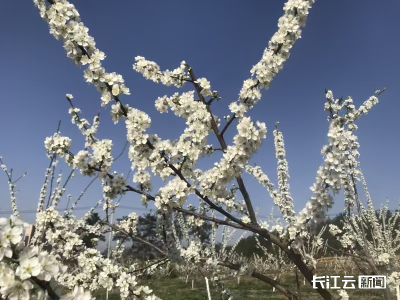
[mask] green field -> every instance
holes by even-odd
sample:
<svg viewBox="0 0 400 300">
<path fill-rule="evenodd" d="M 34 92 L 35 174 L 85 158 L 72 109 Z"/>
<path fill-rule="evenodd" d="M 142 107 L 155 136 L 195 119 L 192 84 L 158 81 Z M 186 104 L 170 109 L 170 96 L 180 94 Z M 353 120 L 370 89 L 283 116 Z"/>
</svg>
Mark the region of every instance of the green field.
<svg viewBox="0 0 400 300">
<path fill-rule="evenodd" d="M 141 281 L 141 285 L 147 285 L 152 288 L 157 296 L 164 300 L 207 300 L 207 295 L 206 286 L 204 278 L 198 276 L 194 282 L 194 289 L 191 288 L 191 277 L 186 285 L 184 280 L 177 278 L 170 278 L 156 279 Z M 288 299 L 278 292 L 272 292 L 272 288 L 268 285 L 256 279 L 249 277 L 241 277 L 239 285 L 236 280 L 224 280 L 226 286 L 230 291 L 235 300 L 247 299 L 254 300 L 262 300 L 266 299 L 271 300 Z M 347 290 L 351 300 L 374 300 L 383 299 L 383 293 L 378 290 Z M 321 299 L 317 293 L 312 288 L 309 284 L 303 285 L 303 281 L 301 278 L 300 289 L 300 300 L 313 300 Z M 283 285 L 289 288 L 294 292 L 296 288 L 294 276 L 286 276 L 283 281 Z M 221 298 L 215 291 L 212 285 L 210 286 L 212 300 L 220 300 Z M 109 296 L 109 300 L 119 300 L 118 292 L 110 292 Z M 99 300 L 105 299 L 105 291 L 94 294 Z"/>
</svg>

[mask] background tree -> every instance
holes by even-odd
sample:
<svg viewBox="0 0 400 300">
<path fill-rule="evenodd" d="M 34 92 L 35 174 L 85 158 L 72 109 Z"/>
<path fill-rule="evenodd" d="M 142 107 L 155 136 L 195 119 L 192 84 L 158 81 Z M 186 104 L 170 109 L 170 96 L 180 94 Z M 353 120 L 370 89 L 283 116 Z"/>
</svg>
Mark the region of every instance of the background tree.
<svg viewBox="0 0 400 300">
<path fill-rule="evenodd" d="M 249 258 L 253 257 L 254 253 L 262 257 L 264 256 L 264 251 L 258 247 L 258 245 L 256 239 L 256 235 L 252 235 L 247 237 L 240 240 L 236 248 L 235 247 L 235 252 L 244 256 L 245 257 Z M 272 243 L 263 238 L 259 238 L 261 245 L 268 249 L 270 252 L 272 248 Z"/>
<path fill-rule="evenodd" d="M 138 218 L 137 231 L 135 235 L 136 236 L 149 242 L 152 244 L 162 248 L 164 243 L 160 240 L 156 231 L 157 229 L 157 214 L 150 211 L 150 213 L 146 213 Z M 113 240 L 119 240 L 122 242 L 129 243 L 130 247 L 126 249 L 124 255 L 136 258 L 136 259 L 145 260 L 153 259 L 159 257 L 160 254 L 152 247 L 148 245 L 139 242 L 117 231 L 114 236 Z M 127 219 L 127 216 L 123 216 L 125 217 L 116 220 L 121 221 Z"/>
<path fill-rule="evenodd" d="M 98 241 L 96 241 L 92 240 L 96 238 L 100 241 L 105 241 L 105 236 L 102 234 L 89 233 L 83 237 L 83 241 L 86 247 L 90 248 L 94 248 L 97 247 L 98 243 Z M 94 225 L 100 221 L 101 220 L 97 212 L 94 212 L 87 218 L 86 223 L 88 225 Z"/>
<path fill-rule="evenodd" d="M 336 217 L 326 219 L 324 222 L 318 223 L 314 223 L 311 225 L 309 227 L 310 232 L 315 234 L 319 232 L 323 226 L 328 225 L 334 225 L 343 230 L 345 219 L 348 213 L 346 212 L 342 212 L 335 216 Z M 322 235 L 322 239 L 327 242 L 328 246 L 326 250 L 326 256 L 332 256 L 336 254 L 340 254 L 338 250 L 343 250 L 341 244 L 336 237 L 331 234 L 327 229 Z M 389 219 L 393 217 L 393 214 L 389 209 L 384 216 L 380 216 L 380 211 L 376 209 L 375 213 L 378 223 L 382 226 L 389 223 Z M 372 232 L 371 227 L 368 226 L 365 228 L 365 232 L 367 240 L 372 240 Z M 398 218 L 394 224 L 395 231 L 392 232 L 392 238 L 395 238 L 395 234 L 396 230 L 400 230 L 400 224 Z M 397 210 L 393 213 L 396 215 Z M 342 234 L 338 234 L 339 238 Z"/>
<path fill-rule="evenodd" d="M 204 244 L 208 245 L 211 243 L 210 238 L 212 229 L 212 225 L 210 222 L 206 222 L 206 220 L 202 225 L 194 228 L 190 228 L 189 232 L 189 236 L 190 235 L 194 236 L 195 235 L 199 237 L 202 244 Z"/>
</svg>

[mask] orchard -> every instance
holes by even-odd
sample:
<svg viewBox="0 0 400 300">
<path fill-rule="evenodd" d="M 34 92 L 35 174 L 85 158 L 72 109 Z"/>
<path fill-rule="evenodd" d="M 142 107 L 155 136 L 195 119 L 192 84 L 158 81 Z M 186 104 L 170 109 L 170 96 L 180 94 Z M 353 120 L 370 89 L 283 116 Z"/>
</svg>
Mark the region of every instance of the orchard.
<svg viewBox="0 0 400 300">
<path fill-rule="evenodd" d="M 164 126 L 178 135 L 176 139 L 167 139 L 153 131 L 150 114 L 136 106 L 135 93 L 142 85 L 124 81 L 123 75 L 113 71 L 106 62 L 106 54 L 96 45 L 96 35 L 90 35 L 83 16 L 78 11 L 80 3 L 73 4 L 65 0 L 34 0 L 37 16 L 43 18 L 43 31 L 47 25 L 59 48 L 63 47 L 71 68 L 79 67 L 86 83 L 98 92 L 99 113 L 79 108 L 84 100 L 72 91 L 61 91 L 72 125 L 61 122 L 54 125 L 55 132 L 44 138 L 44 148 L 48 161 L 43 186 L 39 187 L 33 234 L 28 241 L 23 238 L 29 225 L 20 213 L 17 185 L 22 191 L 26 173 L 16 174 L 13 170 L 14 158 L 3 155 L 0 161 L 9 188 L 12 216 L 0 219 L 0 298 L 11 300 L 43 299 L 70 300 L 109 299 L 112 294 L 122 299 L 159 300 L 164 295 L 150 283 L 176 276 L 183 285 L 194 292 L 197 277 L 202 278 L 205 299 L 244 299 L 226 284 L 230 280 L 239 286 L 249 278 L 273 292 L 275 299 L 305 299 L 303 289 L 312 289 L 312 297 L 325 300 L 368 299 L 344 288 L 333 288 L 317 277 L 339 275 L 385 276 L 385 287 L 379 290 L 376 299 L 400 299 L 400 262 L 397 256 L 400 248 L 399 211 L 392 213 L 387 203 L 378 207 L 373 203 L 360 162 L 360 143 L 357 135 L 374 112 L 376 106 L 385 105 L 386 88 L 382 86 L 366 87 L 371 96 L 361 100 L 350 97 L 339 97 L 330 89 L 321 90 L 320 112 L 327 118 L 325 143 L 322 147 L 320 164 L 310 188 L 313 196 L 299 209 L 297 196 L 291 191 L 288 160 L 284 124 L 274 120 L 256 120 L 252 114 L 263 101 L 274 101 L 265 96 L 290 60 L 297 43 L 307 44 L 308 19 L 323 0 L 288 0 L 284 5 L 277 29 L 268 42 L 260 60 L 252 66 L 241 86 L 229 86 L 238 94 L 235 99 L 226 99 L 206 74 L 199 74 L 195 65 L 183 60 L 173 68 L 166 69 L 146 56 L 134 55 L 131 62 L 132 70 L 155 85 L 168 87 L 167 94 L 154 99 L 154 106 L 159 113 L 172 115 L 183 120 L 184 127 L 176 131 L 175 125 Z M 262 202 L 268 209 L 273 206 L 280 217 L 261 218 L 259 202 L 255 203 L 249 177 L 270 197 Z M 98 182 L 102 199 L 90 201 L 91 208 L 80 218 L 76 214 L 86 190 L 93 182 Z M 130 201 L 155 211 L 154 215 L 143 216 L 132 210 L 119 220 L 115 217 L 123 201 L 130 195 L 135 195 Z M 115 149 L 115 140 L 100 129 L 103 121 L 124 133 L 123 150 Z M 89 178 L 90 183 L 75 200 L 67 192 L 77 178 Z M 268 155 L 276 157 L 277 171 L 264 170 L 257 161 Z M 343 219 L 337 224 L 327 222 L 328 212 L 333 206 L 341 208 Z M 251 236 L 256 249 L 246 256 L 238 250 L 247 236 Z M 66 126 L 76 126 L 83 138 L 80 144 L 63 133 Z M 262 150 L 266 139 L 273 139 L 275 154 Z M 220 118 L 213 111 L 215 107 L 225 106 L 229 114 Z M 130 172 L 118 170 L 116 162 L 121 156 Z M 101 236 L 108 245 L 104 252 L 97 248 Z M 119 44 L 109 32 L 104 34 L 116 48 Z M 201 23 L 196 23 L 196 33 L 202 41 Z M 292 276 L 294 284 L 288 284 L 287 277 Z M 102 212 L 93 218 L 94 210 Z M 330 267 L 320 267 L 323 261 Z M 90 13 L 97 14 L 94 6 Z"/>
</svg>

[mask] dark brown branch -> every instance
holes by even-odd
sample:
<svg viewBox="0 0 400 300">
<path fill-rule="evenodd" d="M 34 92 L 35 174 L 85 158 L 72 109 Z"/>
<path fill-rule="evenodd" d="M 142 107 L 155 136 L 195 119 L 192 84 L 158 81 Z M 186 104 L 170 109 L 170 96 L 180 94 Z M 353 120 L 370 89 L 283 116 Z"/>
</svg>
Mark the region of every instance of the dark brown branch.
<svg viewBox="0 0 400 300">
<path fill-rule="evenodd" d="M 36 284 L 43 290 L 48 292 L 48 294 L 51 298 L 51 299 L 55 300 L 59 300 L 60 298 L 50 286 L 49 284 L 36 278 L 37 277 L 31 277 L 31 280 Z"/>
<path fill-rule="evenodd" d="M 212 148 L 213 151 L 221 151 L 225 153 L 227 152 L 221 148 Z"/>
<path fill-rule="evenodd" d="M 202 94 L 201 95 L 201 90 L 200 86 L 196 82 L 196 77 L 194 73 L 192 68 L 189 68 L 188 70 L 192 80 L 197 93 L 200 99 L 206 106 L 207 110 L 211 116 L 211 126 L 223 150 L 227 150 L 227 145 L 225 141 L 218 128 L 218 126 L 211 111 L 210 106 L 205 100 Z M 258 225 L 254 209 L 249 195 L 244 184 L 243 180 L 240 175 L 236 178 L 240 190 L 244 198 L 249 216 L 252 224 L 254 225 Z"/>
<path fill-rule="evenodd" d="M 139 269 L 136 269 L 129 273 L 135 273 L 143 271 L 154 265 L 159 264 L 157 267 L 162 265 L 168 262 L 169 261 L 168 258 L 164 258 L 160 260 L 158 260 L 158 261 L 144 267 Z"/>
<path fill-rule="evenodd" d="M 296 268 L 295 267 L 295 271 L 296 285 L 296 291 L 298 299 L 299 300 L 301 300 L 300 289 L 300 285 L 298 273 L 298 269 Z"/>
<path fill-rule="evenodd" d="M 66 98 L 69 103 L 71 107 L 72 108 L 74 109 L 75 108 L 73 104 L 71 99 L 68 97 L 66 97 Z M 74 116 L 75 115 L 77 119 L 76 120 L 80 123 L 82 123 L 81 119 L 80 118 L 78 113 L 74 112 Z M 89 134 L 89 135 L 91 138 L 94 143 L 95 141 L 95 139 L 92 133 Z M 86 125 L 84 124 L 83 124 L 83 128 L 87 131 L 88 129 Z M 99 113 L 100 115 L 99 111 L 97 116 L 99 117 Z M 87 149 L 86 147 L 85 150 Z"/>
<path fill-rule="evenodd" d="M 144 195 L 149 199 L 151 200 L 155 200 L 155 197 L 154 197 L 150 195 L 145 192 L 135 188 L 129 185 L 124 186 L 130 191 L 135 192 L 139 194 Z M 95 167 L 89 167 L 95 171 L 100 172 L 101 170 L 99 168 Z M 107 176 L 112 179 L 115 177 L 111 174 L 107 173 Z M 72 155 L 74 154 L 70 153 L 68 154 Z"/>
<path fill-rule="evenodd" d="M 220 134 L 222 137 L 230 125 L 236 117 L 236 116 L 234 113 L 233 115 L 224 127 L 220 133 Z"/>
<path fill-rule="evenodd" d="M 121 152 L 114 160 L 114 162 L 118 160 L 123 154 L 128 144 L 128 141 L 127 141 L 124 146 L 123 150 Z"/>
<path fill-rule="evenodd" d="M 244 227 L 228 221 L 222 220 L 216 218 L 210 217 L 206 215 L 197 213 L 193 211 L 184 209 L 183 208 L 175 207 L 177 208 L 173 208 L 173 210 L 177 211 L 190 215 L 196 216 L 196 217 L 204 220 L 213 222 L 219 224 L 228 226 L 239 229 L 246 230 Z"/>
<path fill-rule="evenodd" d="M 348 256 L 361 260 L 366 262 L 368 261 L 364 258 L 354 254 L 349 253 L 343 250 L 337 249 L 332 247 L 327 244 L 325 245 L 328 249 L 329 248 L 332 250 L 342 254 Z"/>
</svg>

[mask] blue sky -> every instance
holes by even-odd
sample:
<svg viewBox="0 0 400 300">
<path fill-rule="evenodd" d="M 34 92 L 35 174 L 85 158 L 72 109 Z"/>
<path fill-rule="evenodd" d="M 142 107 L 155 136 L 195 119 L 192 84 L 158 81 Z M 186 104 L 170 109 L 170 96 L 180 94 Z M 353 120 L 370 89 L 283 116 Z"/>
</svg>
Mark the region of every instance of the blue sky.
<svg viewBox="0 0 400 300">
<path fill-rule="evenodd" d="M 291 178 L 290 183 L 296 211 L 302 208 L 311 195 L 309 188 L 322 161 L 320 150 L 327 140 L 328 123 L 323 109 L 325 88 L 332 89 L 336 98 L 352 96 L 357 107 L 378 89 L 387 87 L 387 91 L 380 96 L 380 103 L 366 116 L 359 120 L 360 161 L 375 204 L 384 203 L 387 196 L 391 201 L 391 207 L 396 208 L 399 202 L 398 186 L 400 163 L 397 157 L 400 147 L 397 116 L 400 110 L 398 95 L 400 58 L 398 54 L 400 43 L 398 36 L 400 1 L 346 0 L 324 1 L 318 0 L 312 9 L 301 39 L 295 45 L 287 62 L 268 90 L 263 92 L 263 99 L 250 113 L 251 119 L 266 122 L 268 129 L 267 140 L 253 160 L 259 164 L 272 180 L 276 183 L 276 164 L 272 133 L 274 122 L 279 121 L 285 140 Z M 237 1 L 113 1 L 86 0 L 73 1 L 100 49 L 107 55 L 104 65 L 108 72 L 117 72 L 123 75 L 132 95 L 123 97 L 123 102 L 149 113 L 152 119 L 152 131 L 164 138 L 176 138 L 183 130 L 184 121 L 169 114 L 160 115 L 154 108 L 154 100 L 163 95 L 170 95 L 179 90 L 162 86 L 146 80 L 131 69 L 135 56 L 140 55 L 155 61 L 164 69 L 175 69 L 183 59 L 190 64 L 198 77 L 206 77 L 222 97 L 222 101 L 214 103 L 212 109 L 221 118 L 228 113 L 227 105 L 236 99 L 243 81 L 249 77 L 251 66 L 258 62 L 270 38 L 277 28 L 277 21 L 282 14 L 284 1 L 263 1 L 259 0 Z M 43 140 L 55 131 L 58 121 L 62 120 L 61 133 L 73 139 L 73 153 L 83 149 L 83 139 L 75 126 L 70 123 L 65 93 L 74 94 L 74 103 L 89 121 L 100 110 L 101 125 L 98 137 L 113 139 L 116 156 L 124 145 L 126 132 L 123 124 L 113 125 L 107 110 L 100 106 L 100 96 L 93 86 L 86 83 L 81 72 L 67 57 L 60 41 L 54 39 L 31 1 L 23 1 L 17 5 L 10 0 L 1 4 L 0 32 L 3 42 L 0 51 L 0 77 L 2 89 L 0 128 L 0 153 L 8 167 L 13 167 L 15 175 L 28 171 L 28 176 L 19 182 L 18 206 L 21 210 L 35 209 L 48 162 L 43 147 Z M 266 193 L 251 177 L 244 176 L 250 195 L 262 214 L 268 214 L 273 205 Z M 0 178 L 0 212 L 10 210 L 7 182 L 4 173 Z M 91 206 L 101 198 L 99 181 L 82 200 L 81 206 Z M 77 176 L 66 191 L 75 199 L 88 181 Z M 128 193 L 121 205 L 140 207 L 139 196 Z M 114 170 L 125 173 L 130 169 L 126 155 L 116 163 Z M 336 213 L 343 209 L 343 199 L 338 199 L 331 212 Z M 236 128 L 231 127 L 226 137 L 230 143 Z M 34 214 L 24 214 L 23 219 L 33 222 Z M 59 163 L 64 175 L 68 173 L 68 167 Z M 129 210 L 121 210 L 118 215 L 127 214 Z M 66 196 L 60 204 L 66 206 Z M 208 160 L 203 166 L 211 166 Z"/>
</svg>

